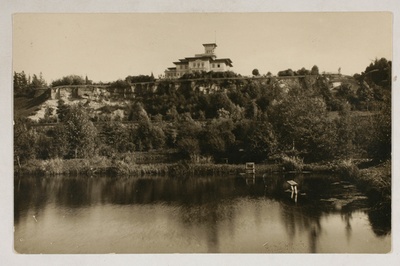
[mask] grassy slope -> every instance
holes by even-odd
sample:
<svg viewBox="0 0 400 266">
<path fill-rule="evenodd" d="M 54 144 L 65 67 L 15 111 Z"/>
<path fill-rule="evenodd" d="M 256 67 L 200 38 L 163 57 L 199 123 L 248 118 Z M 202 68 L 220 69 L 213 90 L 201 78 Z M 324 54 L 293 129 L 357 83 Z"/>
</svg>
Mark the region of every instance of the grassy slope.
<svg viewBox="0 0 400 266">
<path fill-rule="evenodd" d="M 14 97 L 14 118 L 17 117 L 27 117 L 35 113 L 40 110 L 40 106 L 48 100 L 48 98 L 45 93 L 35 98 L 21 97 Z"/>
</svg>

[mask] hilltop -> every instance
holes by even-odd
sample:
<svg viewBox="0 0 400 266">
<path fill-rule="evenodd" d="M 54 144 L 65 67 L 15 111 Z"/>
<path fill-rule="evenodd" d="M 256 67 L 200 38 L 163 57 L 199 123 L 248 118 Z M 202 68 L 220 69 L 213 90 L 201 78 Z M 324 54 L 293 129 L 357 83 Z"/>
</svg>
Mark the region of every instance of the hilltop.
<svg viewBox="0 0 400 266">
<path fill-rule="evenodd" d="M 320 78 L 334 95 L 343 84 L 349 85 L 354 95 L 360 86 L 354 77 L 342 75 L 321 75 L 321 76 L 257 77 L 238 77 L 214 78 L 193 78 L 174 80 L 157 80 L 150 82 L 130 83 L 129 87 L 121 88 L 117 88 L 110 85 L 97 84 L 87 85 L 64 85 L 43 89 L 37 89 L 33 97 L 14 97 L 14 117 L 26 117 L 34 121 L 39 121 L 44 119 L 46 115 L 55 116 L 57 112 L 59 99 L 68 105 L 81 104 L 94 112 L 95 116 L 113 120 L 126 118 L 126 110 L 133 101 L 140 101 L 143 97 L 143 90 L 150 91 L 155 94 L 160 93 L 157 91 L 160 83 L 165 83 L 178 92 L 180 84 L 189 83 L 192 90 L 202 94 L 211 94 L 219 92 L 226 92 L 237 89 L 235 85 L 242 86 L 249 83 L 261 87 L 278 88 L 286 93 L 292 89 L 313 87 Z"/>
</svg>

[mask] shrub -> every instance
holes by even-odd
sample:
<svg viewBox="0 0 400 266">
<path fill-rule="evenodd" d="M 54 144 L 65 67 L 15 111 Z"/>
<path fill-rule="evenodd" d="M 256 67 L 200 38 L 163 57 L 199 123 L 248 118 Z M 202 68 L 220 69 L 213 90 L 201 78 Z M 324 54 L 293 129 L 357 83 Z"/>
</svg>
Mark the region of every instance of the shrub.
<svg viewBox="0 0 400 266">
<path fill-rule="evenodd" d="M 353 179 L 358 177 L 359 175 L 359 169 L 351 159 L 346 159 L 348 160 L 343 160 L 338 162 L 337 168 L 337 172 L 341 175 L 341 177 L 349 179 L 350 178 L 352 178 Z"/>
<path fill-rule="evenodd" d="M 64 171 L 63 160 L 58 158 L 54 159 L 52 159 L 41 161 L 41 165 L 42 171 L 46 174 L 55 175 L 62 174 Z"/>
<path fill-rule="evenodd" d="M 302 171 L 304 166 L 303 159 L 297 156 L 291 156 L 283 155 L 281 159 L 282 159 L 282 165 L 286 171 L 293 171 L 300 172 Z"/>
</svg>

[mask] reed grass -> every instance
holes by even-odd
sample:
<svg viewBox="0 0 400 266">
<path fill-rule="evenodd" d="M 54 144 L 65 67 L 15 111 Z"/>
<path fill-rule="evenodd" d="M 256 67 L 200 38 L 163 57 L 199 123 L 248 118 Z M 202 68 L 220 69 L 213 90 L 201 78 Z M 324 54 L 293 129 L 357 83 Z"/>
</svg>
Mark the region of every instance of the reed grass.
<svg viewBox="0 0 400 266">
<path fill-rule="evenodd" d="M 354 181 L 357 185 L 368 197 L 375 205 L 380 207 L 384 206 L 391 205 L 391 160 L 387 161 L 379 165 L 360 170 L 352 160 L 343 160 L 337 165 L 337 170 L 340 174 L 342 178 Z"/>
<path fill-rule="evenodd" d="M 244 164 L 222 164 L 206 163 L 196 164 L 183 161 L 175 163 L 146 163 L 148 164 L 136 163 L 136 157 L 127 155 L 112 159 L 102 156 L 98 156 L 88 159 L 71 159 L 67 160 L 61 159 L 37 160 L 31 160 L 23 165 L 19 168 L 15 168 L 15 174 L 34 175 L 78 175 L 89 176 L 103 174 L 103 175 L 120 176 L 165 175 L 175 176 L 190 175 L 235 175 L 245 171 Z M 283 169 L 278 165 L 264 164 L 258 164 L 256 167 L 256 173 L 274 172 L 278 172 Z"/>
<path fill-rule="evenodd" d="M 281 159 L 282 159 L 282 165 L 285 171 L 289 171 L 300 172 L 303 170 L 304 166 L 303 159 L 297 156 L 291 156 L 283 155 Z"/>
</svg>

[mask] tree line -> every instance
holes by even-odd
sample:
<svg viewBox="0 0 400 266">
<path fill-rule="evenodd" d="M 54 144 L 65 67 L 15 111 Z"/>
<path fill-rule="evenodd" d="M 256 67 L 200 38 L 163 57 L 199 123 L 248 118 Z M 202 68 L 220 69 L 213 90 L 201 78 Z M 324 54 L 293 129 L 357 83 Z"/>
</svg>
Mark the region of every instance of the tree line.
<svg viewBox="0 0 400 266">
<path fill-rule="evenodd" d="M 384 58 L 376 61 L 363 72 L 355 77 L 360 85 L 356 92 L 347 84 L 342 84 L 337 93 L 333 93 L 325 77 L 318 75 L 315 82 L 306 86 L 291 87 L 288 91 L 275 82 L 260 82 L 249 80 L 226 80 L 212 81 L 206 79 L 218 76 L 231 77 L 240 76 L 232 72 L 218 73 L 190 73 L 181 79 L 200 77 L 205 78 L 195 83 L 183 81 L 178 87 L 170 80 L 160 81 L 156 92 L 141 88 L 136 98 L 123 110 L 125 116 L 108 120 L 100 126 L 95 124 L 98 119 L 94 110 L 85 104 L 68 105 L 60 99 L 54 118 L 59 122 L 54 128 L 34 127 L 24 118 L 16 119 L 14 129 L 14 147 L 16 162 L 23 163 L 32 159 L 71 158 L 86 158 L 96 154 L 100 156 L 115 157 L 125 153 L 163 149 L 175 150 L 177 157 L 194 162 L 228 160 L 235 163 L 247 161 L 265 161 L 276 156 L 286 155 L 301 158 L 309 162 L 316 162 L 341 158 L 372 158 L 378 160 L 388 159 L 391 155 L 391 112 L 390 97 L 391 83 L 387 73 L 392 64 Z M 200 89 L 212 85 L 218 86 L 218 90 L 209 94 L 203 93 Z M 113 85 L 117 87 L 135 79 L 128 76 L 124 81 L 118 81 Z M 364 110 L 363 116 L 355 116 L 354 110 Z M 152 80 L 151 76 L 142 76 L 139 80 Z M 138 122 L 134 124 L 124 124 L 122 120 Z"/>
</svg>

